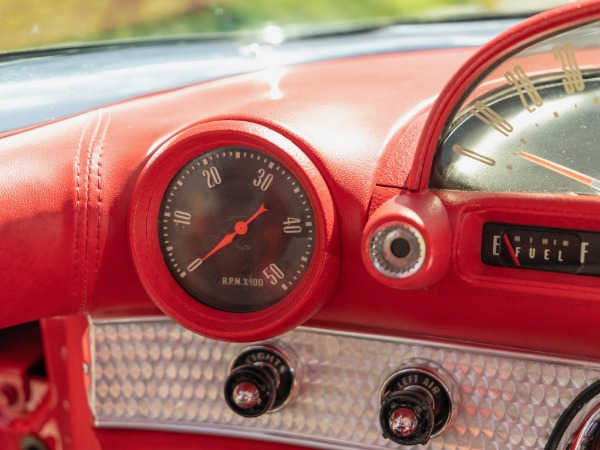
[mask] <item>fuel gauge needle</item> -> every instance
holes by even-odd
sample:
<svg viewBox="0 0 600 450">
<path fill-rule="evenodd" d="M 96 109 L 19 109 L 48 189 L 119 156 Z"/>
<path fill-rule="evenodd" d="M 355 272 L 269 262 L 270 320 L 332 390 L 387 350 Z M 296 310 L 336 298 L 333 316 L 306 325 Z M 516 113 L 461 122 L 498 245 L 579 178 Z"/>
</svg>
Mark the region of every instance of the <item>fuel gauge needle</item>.
<svg viewBox="0 0 600 450">
<path fill-rule="evenodd" d="M 574 170 L 526 152 L 521 151 L 518 155 L 529 161 L 539 165 L 545 168 L 572 179 L 586 185 L 599 192 L 600 192 L 600 180 L 594 178 Z"/>
<path fill-rule="evenodd" d="M 521 265 L 511 244 L 506 234 L 503 234 L 503 240 L 508 250 L 512 260 L 516 267 L 520 267 Z"/>
</svg>

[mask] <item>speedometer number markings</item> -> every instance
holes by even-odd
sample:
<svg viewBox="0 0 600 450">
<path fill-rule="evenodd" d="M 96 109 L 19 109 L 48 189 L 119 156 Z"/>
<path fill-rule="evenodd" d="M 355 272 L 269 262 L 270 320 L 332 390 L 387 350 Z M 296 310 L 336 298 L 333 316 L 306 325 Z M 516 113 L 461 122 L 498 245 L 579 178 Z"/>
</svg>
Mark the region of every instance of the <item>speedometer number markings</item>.
<svg viewBox="0 0 600 450">
<path fill-rule="evenodd" d="M 477 101 L 471 109 L 471 113 L 476 117 L 502 134 L 507 137 L 513 130 L 513 126 L 499 114 L 490 107 L 481 101 Z"/>
<path fill-rule="evenodd" d="M 536 110 L 536 107 L 541 107 L 543 104 L 543 100 L 531 80 L 520 65 L 516 65 L 513 70 L 513 72 L 508 71 L 505 75 L 505 78 L 508 84 L 515 87 L 522 103 L 526 110 L 531 113 Z"/>
<path fill-rule="evenodd" d="M 552 51 L 554 58 L 558 61 L 560 61 L 565 77 L 562 81 L 566 94 L 572 94 L 578 91 L 583 91 L 584 87 L 585 87 L 582 73 L 577 62 L 572 44 L 568 43 L 561 47 L 554 47 Z"/>
<path fill-rule="evenodd" d="M 455 153 L 474 159 L 474 160 L 490 166 L 494 166 L 497 162 L 493 159 L 480 154 L 474 151 L 461 146 L 457 144 L 452 145 L 452 149 Z"/>
<path fill-rule="evenodd" d="M 465 109 L 466 117 L 459 113 L 454 120 L 461 117 L 475 133 L 462 134 L 459 143 L 449 143 L 444 145 L 447 149 L 451 149 L 453 153 L 490 167 L 502 166 L 509 172 L 522 174 L 526 167 L 518 162 L 514 162 L 514 156 L 518 156 L 554 172 L 586 185 L 600 193 L 600 180 L 577 171 L 521 150 L 526 149 L 531 145 L 529 141 L 540 141 L 539 122 L 548 123 L 548 119 L 561 120 L 564 115 L 568 119 L 570 112 L 567 107 L 578 108 L 580 99 L 570 104 L 563 101 L 557 102 L 557 89 L 569 95 L 584 91 L 586 86 L 582 71 L 577 60 L 575 48 L 570 42 L 562 44 L 548 47 L 545 63 L 549 69 L 535 77 L 529 75 L 521 64 L 507 63 L 507 70 L 503 70 L 505 85 L 491 91 L 488 98 L 481 96 Z M 514 137 L 520 141 L 509 148 L 492 137 L 496 133 L 485 132 L 486 126 L 508 138 Z M 529 113 L 536 113 L 534 121 L 519 115 L 518 105 Z M 537 149 L 543 154 L 553 154 L 547 146 Z M 465 165 L 461 172 L 467 175 L 473 166 Z M 592 100 L 594 105 L 600 105 L 599 95 L 595 95 Z M 498 86 L 499 78 L 486 81 L 491 85 Z M 477 140 L 471 137 L 478 134 L 490 138 Z M 486 144 L 487 151 L 478 150 L 482 143 Z M 537 63 L 523 58 L 525 62 L 531 65 Z M 486 125 L 482 127 L 475 125 L 478 121 Z M 545 105 L 551 105 L 550 109 L 544 110 Z M 542 96 L 542 92 L 546 97 L 546 101 Z M 509 100 L 512 109 L 508 107 Z M 578 129 L 572 132 L 582 132 Z"/>
</svg>

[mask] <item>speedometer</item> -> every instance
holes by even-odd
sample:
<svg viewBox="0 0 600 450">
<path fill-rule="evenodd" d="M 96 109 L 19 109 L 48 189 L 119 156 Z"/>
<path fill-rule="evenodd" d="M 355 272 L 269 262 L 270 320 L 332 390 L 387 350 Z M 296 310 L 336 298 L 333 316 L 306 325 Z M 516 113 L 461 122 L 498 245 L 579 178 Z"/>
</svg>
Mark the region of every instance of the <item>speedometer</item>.
<svg viewBox="0 0 600 450">
<path fill-rule="evenodd" d="M 480 191 L 562 193 L 596 195 L 600 193 L 600 159 L 597 144 L 600 140 L 600 36 L 600 25 L 594 23 L 540 41 L 515 53 L 490 70 L 471 91 L 452 119 L 440 143 L 434 162 L 430 188 Z"/>
</svg>

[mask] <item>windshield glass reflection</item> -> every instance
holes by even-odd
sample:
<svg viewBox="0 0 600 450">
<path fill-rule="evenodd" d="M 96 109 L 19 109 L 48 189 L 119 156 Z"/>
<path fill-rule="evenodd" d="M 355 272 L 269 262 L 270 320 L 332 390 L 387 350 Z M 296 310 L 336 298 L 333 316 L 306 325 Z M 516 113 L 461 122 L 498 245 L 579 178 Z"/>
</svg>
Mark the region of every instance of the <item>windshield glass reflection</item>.
<svg viewBox="0 0 600 450">
<path fill-rule="evenodd" d="M 17 51 L 52 46 L 74 45 L 135 39 L 194 38 L 235 38 L 276 44 L 285 40 L 317 35 L 341 33 L 408 22 L 437 21 L 468 18 L 527 15 L 566 2 L 562 0 L 533 0 L 526 2 L 507 0 L 313 0 L 306 1 L 290 0 L 98 0 L 8 0 L 0 3 L 0 52 Z"/>
</svg>

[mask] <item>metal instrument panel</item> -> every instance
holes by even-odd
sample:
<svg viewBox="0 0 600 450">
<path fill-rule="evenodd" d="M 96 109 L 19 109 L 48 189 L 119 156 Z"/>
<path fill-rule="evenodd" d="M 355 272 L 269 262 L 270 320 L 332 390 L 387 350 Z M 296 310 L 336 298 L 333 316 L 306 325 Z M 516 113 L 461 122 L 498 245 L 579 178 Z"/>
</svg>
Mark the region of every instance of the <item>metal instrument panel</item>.
<svg viewBox="0 0 600 450">
<path fill-rule="evenodd" d="M 380 389 L 386 377 L 402 366 L 403 361 L 414 358 L 438 362 L 456 380 L 462 399 L 450 428 L 421 448 L 434 449 L 542 449 L 560 414 L 579 392 L 600 377 L 600 366 L 582 362 L 553 360 L 543 357 L 367 335 L 350 334 L 303 328 L 288 333 L 277 339 L 295 351 L 302 362 L 297 398 L 282 410 L 253 419 L 238 417 L 226 405 L 222 392 L 230 361 L 244 345 L 214 341 L 195 334 L 166 318 L 99 320 L 91 318 L 90 323 L 89 398 L 96 426 L 214 434 L 288 443 L 326 449 L 378 449 L 399 447 L 382 437 L 378 422 Z"/>
</svg>

